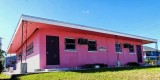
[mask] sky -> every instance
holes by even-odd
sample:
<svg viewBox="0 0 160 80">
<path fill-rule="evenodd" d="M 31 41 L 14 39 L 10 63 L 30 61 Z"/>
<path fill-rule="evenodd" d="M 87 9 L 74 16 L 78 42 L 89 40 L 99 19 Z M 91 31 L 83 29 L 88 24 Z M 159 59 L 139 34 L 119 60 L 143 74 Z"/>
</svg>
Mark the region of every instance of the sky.
<svg viewBox="0 0 160 80">
<path fill-rule="evenodd" d="M 2 49 L 6 51 L 10 42 L 15 29 L 16 28 L 21 15 L 24 14 L 39 17 L 45 18 L 62 21 L 72 23 L 84 25 L 93 27 L 98 28 L 126 33 L 136 35 L 152 38 L 160 40 L 160 0 L 0 0 L 0 35 L 3 39 L 3 44 Z M 160 47 L 160 42 L 158 41 L 159 49 Z M 154 44 L 149 46 L 154 47 Z"/>
</svg>

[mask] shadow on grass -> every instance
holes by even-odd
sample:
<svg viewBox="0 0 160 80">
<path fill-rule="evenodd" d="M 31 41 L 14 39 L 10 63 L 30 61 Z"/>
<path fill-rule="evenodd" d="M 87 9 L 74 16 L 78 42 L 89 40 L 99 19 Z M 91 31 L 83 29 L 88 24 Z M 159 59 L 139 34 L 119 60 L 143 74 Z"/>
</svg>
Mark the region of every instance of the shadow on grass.
<svg viewBox="0 0 160 80">
<path fill-rule="evenodd" d="M 100 68 L 100 69 L 72 70 L 67 72 L 78 72 L 78 73 L 115 72 L 115 71 L 135 70 L 136 69 L 136 70 L 140 70 L 140 69 L 149 69 L 149 68 L 160 68 L 160 66 L 148 66 L 148 67 L 142 67 L 142 66 L 141 67 L 119 67 L 119 68 Z M 10 79 L 4 79 L 4 80 L 21 80 L 18 78 L 22 76 L 26 76 L 26 75 L 41 74 L 41 73 L 18 74 L 18 75 L 12 75 Z M 43 73 L 42 74 L 43 74 Z"/>
<path fill-rule="evenodd" d="M 80 70 L 72 70 L 71 72 L 85 73 L 90 73 L 103 72 L 114 72 L 119 71 L 132 70 L 146 69 L 149 68 L 147 69 L 152 68 L 160 68 L 160 66 L 146 66 L 144 67 L 141 66 L 137 67 L 122 67 L 110 68 L 106 68 L 94 69 Z"/>
<path fill-rule="evenodd" d="M 1 80 L 20 80 L 19 77 L 29 75 L 38 74 L 42 74 L 40 73 L 29 73 L 25 74 L 16 74 L 12 75 L 10 79 L 0 79 Z"/>
</svg>

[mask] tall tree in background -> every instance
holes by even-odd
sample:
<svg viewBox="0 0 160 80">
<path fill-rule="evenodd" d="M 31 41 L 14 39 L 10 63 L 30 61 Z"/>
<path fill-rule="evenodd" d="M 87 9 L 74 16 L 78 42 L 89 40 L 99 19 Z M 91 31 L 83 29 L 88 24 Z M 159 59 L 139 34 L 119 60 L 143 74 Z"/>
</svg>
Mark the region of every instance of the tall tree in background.
<svg viewBox="0 0 160 80">
<path fill-rule="evenodd" d="M 2 72 L 3 68 L 3 63 L 4 55 L 2 55 L 6 52 L 0 49 L 0 74 Z"/>
<path fill-rule="evenodd" d="M 0 49 L 0 57 L 4 57 L 3 54 L 4 53 L 6 52 Z"/>
</svg>

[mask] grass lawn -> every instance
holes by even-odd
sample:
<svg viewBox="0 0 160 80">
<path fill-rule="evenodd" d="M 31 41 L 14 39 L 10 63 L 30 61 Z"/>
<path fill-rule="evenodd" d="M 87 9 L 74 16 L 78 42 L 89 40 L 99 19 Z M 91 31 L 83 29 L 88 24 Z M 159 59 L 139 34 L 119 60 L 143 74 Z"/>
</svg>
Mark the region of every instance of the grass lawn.
<svg viewBox="0 0 160 80">
<path fill-rule="evenodd" d="M 10 76 L 6 75 L 5 76 L 2 72 L 0 75 L 0 80 L 6 79 L 10 79 Z"/>
<path fill-rule="evenodd" d="M 27 75 L 17 76 L 17 79 L 24 80 L 160 80 L 160 67 L 133 67 L 135 68 L 131 67 L 133 68 L 107 68 L 99 69 L 93 70 L 95 69 L 90 70 L 86 70 L 74 71 L 58 72 L 41 73 L 37 74 L 31 74 Z"/>
</svg>

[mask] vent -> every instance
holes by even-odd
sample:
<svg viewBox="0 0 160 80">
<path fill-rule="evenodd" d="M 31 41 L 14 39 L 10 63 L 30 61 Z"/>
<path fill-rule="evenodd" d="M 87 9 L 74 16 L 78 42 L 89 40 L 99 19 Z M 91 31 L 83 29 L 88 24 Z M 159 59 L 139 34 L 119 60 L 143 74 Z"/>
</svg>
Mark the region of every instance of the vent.
<svg viewBox="0 0 160 80">
<path fill-rule="evenodd" d="M 83 45 L 87 45 L 88 43 L 88 39 L 80 38 L 78 40 L 78 44 Z"/>
<path fill-rule="evenodd" d="M 129 48 L 130 46 L 130 44 L 126 43 L 124 44 L 124 48 Z"/>
</svg>

